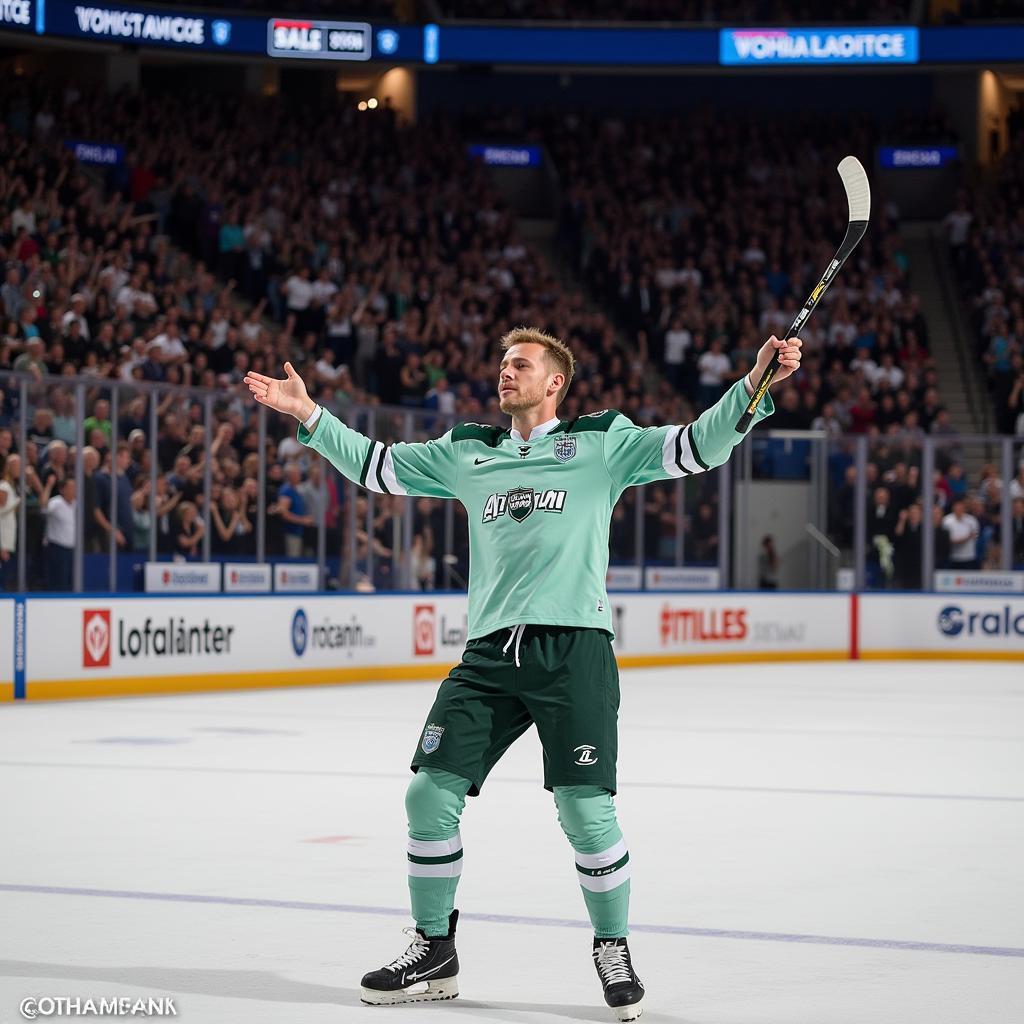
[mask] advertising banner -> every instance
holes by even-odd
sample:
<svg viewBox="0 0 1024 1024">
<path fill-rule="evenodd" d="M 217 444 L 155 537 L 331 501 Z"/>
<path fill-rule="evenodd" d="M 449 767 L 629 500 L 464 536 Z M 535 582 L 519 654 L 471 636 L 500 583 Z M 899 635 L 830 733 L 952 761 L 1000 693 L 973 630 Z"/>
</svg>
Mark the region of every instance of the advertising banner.
<svg viewBox="0 0 1024 1024">
<path fill-rule="evenodd" d="M 934 573 L 934 590 L 948 592 L 1001 593 L 1024 595 L 1024 572 L 978 571 L 966 571 L 962 572 L 943 570 Z"/>
<path fill-rule="evenodd" d="M 467 641 L 467 603 L 464 595 L 299 595 L 42 598 L 30 597 L 0 601 L 0 699 L 37 699 L 409 679 L 441 680 L 462 655 Z M 1024 660 L 1024 596 L 670 592 L 616 593 L 611 595 L 616 656 L 623 668 L 677 664 L 866 658 L 992 658 Z"/>
<path fill-rule="evenodd" d="M 69 0 L 0 0 L 0 28 L 28 28 L 34 19 L 36 33 L 143 47 L 256 55 L 290 59 L 357 60 L 382 59 L 416 63 L 423 59 L 423 32 L 420 26 L 328 21 L 290 16 L 272 17 L 232 13 L 213 14 L 202 10 L 130 4 L 83 3 Z"/>
<path fill-rule="evenodd" d="M 372 57 L 372 29 L 369 24 L 361 22 L 342 22 L 289 18 L 272 18 L 267 23 L 267 54 L 272 57 L 285 57 L 330 60 L 363 61 Z"/>
<path fill-rule="evenodd" d="M 1024 596 L 928 595 L 891 596 L 867 594 L 859 597 L 860 657 L 865 658 L 966 657 L 1024 659 Z"/>
<path fill-rule="evenodd" d="M 144 572 L 144 584 L 146 593 L 215 593 L 221 591 L 221 563 L 198 563 L 146 562 Z"/>
<path fill-rule="evenodd" d="M 467 155 L 472 159 L 479 160 L 483 165 L 509 167 L 540 167 L 543 160 L 541 147 L 533 145 L 506 145 L 471 143 L 466 146 Z"/>
<path fill-rule="evenodd" d="M 622 665 L 633 665 L 734 660 L 738 661 L 784 659 L 847 658 L 850 650 L 850 596 L 838 594 L 797 595 L 667 593 L 663 594 L 633 594 L 612 597 L 616 634 L 615 649 Z"/>
<path fill-rule="evenodd" d="M 878 161 L 881 168 L 903 169 L 936 168 L 947 166 L 960 158 L 957 146 L 913 147 L 878 147 Z"/>
<path fill-rule="evenodd" d="M 718 590 L 720 586 L 720 576 L 718 568 L 651 567 L 645 569 L 645 590 Z"/>
<path fill-rule="evenodd" d="M 37 28 L 35 23 L 39 18 L 41 13 L 37 7 L 37 0 L 0 0 L 0 30 L 8 31 L 13 30 L 31 31 Z"/>
<path fill-rule="evenodd" d="M 319 567 L 314 563 L 275 563 L 274 568 L 274 590 L 278 592 L 316 592 L 319 588 Z"/>
<path fill-rule="evenodd" d="M 642 569 L 638 566 L 609 566 L 606 575 L 606 586 L 609 591 L 636 590 L 642 589 Z"/>
<path fill-rule="evenodd" d="M 76 160 L 81 163 L 97 166 L 116 166 L 124 163 L 126 150 L 124 146 L 109 143 L 74 139 L 64 139 L 63 146 L 73 152 Z"/>
<path fill-rule="evenodd" d="M 94 3 L 77 0 L 0 0 L 0 29 L 137 47 L 265 56 L 275 59 L 378 60 L 396 63 L 617 67 L 739 66 L 771 69 L 794 66 L 1018 63 L 1024 50 L 1024 25 L 1007 23 L 996 26 L 918 27 L 850 26 L 710 29 L 614 25 L 601 26 L 373 23 L 337 21 L 291 15 L 241 14 L 226 8 L 220 13 L 183 7 Z"/>
<path fill-rule="evenodd" d="M 91 40 L 197 50 L 226 48 L 231 39 L 231 20 L 211 18 L 197 11 L 182 11 L 140 6 L 112 6 L 54 2 L 49 0 L 46 12 L 46 27 L 48 33 L 86 38 Z"/>
<path fill-rule="evenodd" d="M 267 593 L 271 591 L 271 565 L 264 563 L 225 563 L 223 567 L 223 584 L 225 592 Z"/>
<path fill-rule="evenodd" d="M 147 598 L 98 595 L 88 598 L 48 599 L 28 597 L 27 696 L 38 698 L 143 692 L 169 692 L 394 678 L 443 678 L 446 670 L 459 659 L 466 642 L 466 602 L 463 596 L 422 601 L 406 596 L 327 596 L 323 595 Z M 67 637 L 67 642 L 53 644 L 53 636 Z"/>
<path fill-rule="evenodd" d="M 454 663 L 460 659 L 465 647 L 468 635 L 467 622 L 467 600 L 460 596 L 441 596 L 435 597 L 424 595 L 424 601 L 414 599 L 412 609 L 412 637 L 414 658 L 442 658 Z"/>
<path fill-rule="evenodd" d="M 913 27 L 873 27 L 867 28 L 832 27 L 828 28 L 808 28 L 722 29 L 719 35 L 719 57 L 721 65 L 734 66 L 860 64 L 912 64 L 918 62 L 918 29 Z"/>
</svg>

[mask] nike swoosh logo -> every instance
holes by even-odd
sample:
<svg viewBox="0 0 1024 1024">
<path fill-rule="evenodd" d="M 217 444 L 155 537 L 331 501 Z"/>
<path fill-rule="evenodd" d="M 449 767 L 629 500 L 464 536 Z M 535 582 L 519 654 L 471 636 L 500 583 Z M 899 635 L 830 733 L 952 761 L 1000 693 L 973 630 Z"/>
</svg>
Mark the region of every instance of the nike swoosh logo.
<svg viewBox="0 0 1024 1024">
<path fill-rule="evenodd" d="M 406 976 L 406 980 L 410 982 L 422 979 L 434 974 L 448 964 L 454 959 L 454 954 L 450 958 L 431 970 L 417 973 L 413 973 Z"/>
<path fill-rule="evenodd" d="M 483 459 L 477 458 L 474 461 L 474 465 L 478 465 L 492 461 L 494 461 L 496 457 L 487 458 Z"/>
</svg>

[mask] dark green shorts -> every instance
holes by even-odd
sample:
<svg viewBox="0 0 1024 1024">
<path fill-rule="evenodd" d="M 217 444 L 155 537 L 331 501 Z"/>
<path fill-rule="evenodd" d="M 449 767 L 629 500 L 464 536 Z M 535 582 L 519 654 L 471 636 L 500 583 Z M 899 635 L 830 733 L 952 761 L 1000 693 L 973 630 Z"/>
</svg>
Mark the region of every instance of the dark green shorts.
<svg viewBox="0 0 1024 1024">
<path fill-rule="evenodd" d="M 423 766 L 440 768 L 471 780 L 470 795 L 477 795 L 487 775 L 511 744 L 535 722 L 544 751 L 544 784 L 547 789 L 563 785 L 597 785 L 616 792 L 617 718 L 619 703 L 619 678 L 609 634 L 600 629 L 527 625 L 514 631 L 508 627 L 468 642 L 462 659 L 439 688 L 412 762 L 413 772 Z M 519 667 L 515 661 L 517 638 Z"/>
</svg>

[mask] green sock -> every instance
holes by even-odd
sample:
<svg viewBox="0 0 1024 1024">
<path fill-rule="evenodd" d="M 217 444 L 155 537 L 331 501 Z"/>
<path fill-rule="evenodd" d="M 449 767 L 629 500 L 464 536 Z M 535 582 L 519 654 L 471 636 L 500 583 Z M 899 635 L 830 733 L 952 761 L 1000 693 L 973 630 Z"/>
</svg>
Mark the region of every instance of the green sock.
<svg viewBox="0 0 1024 1024">
<path fill-rule="evenodd" d="M 462 849 L 460 836 L 457 832 L 451 839 L 437 841 L 408 839 L 408 877 L 412 914 L 418 928 L 428 937 L 447 935 L 449 928 L 449 918 L 454 907 L 455 895 L 462 868 Z"/>
<path fill-rule="evenodd" d="M 628 935 L 628 917 L 630 890 L 629 867 L 629 855 L 621 832 L 617 826 L 602 839 L 603 850 L 586 852 L 576 848 L 577 874 L 596 937 L 601 938 L 623 937 Z"/>
<path fill-rule="evenodd" d="M 611 794 L 602 788 L 594 786 L 555 787 L 554 795 L 560 823 L 576 854 L 577 875 L 596 937 L 601 938 L 623 937 L 628 935 L 628 916 L 630 889 L 630 868 L 628 851 L 616 819 Z"/>
<path fill-rule="evenodd" d="M 418 928 L 429 937 L 447 935 L 449 928 L 449 918 L 454 907 L 455 895 L 462 868 L 463 851 L 458 826 L 466 795 L 471 784 L 468 780 L 451 773 L 425 767 L 416 773 L 405 796 L 409 826 L 408 855 L 408 877 L 412 915 Z"/>
</svg>

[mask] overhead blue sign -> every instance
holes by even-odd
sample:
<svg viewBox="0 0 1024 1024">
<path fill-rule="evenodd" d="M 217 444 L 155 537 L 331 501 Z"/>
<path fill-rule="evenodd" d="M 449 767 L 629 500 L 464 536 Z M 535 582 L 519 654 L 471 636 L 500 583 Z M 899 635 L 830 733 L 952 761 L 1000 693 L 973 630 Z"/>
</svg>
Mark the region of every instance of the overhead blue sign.
<svg viewBox="0 0 1024 1024">
<path fill-rule="evenodd" d="M 66 0 L 47 0 L 45 8 L 45 33 L 116 43 L 190 49 L 228 49 L 236 52 L 240 47 L 233 45 L 232 21 L 223 18 L 209 19 L 200 12 L 178 11 L 148 7 L 77 4 Z"/>
<path fill-rule="evenodd" d="M 288 18 L 272 18 L 267 21 L 267 52 L 269 56 L 313 59 L 354 61 L 370 60 L 372 53 L 372 26 L 363 22 L 343 22 Z M 397 37 L 393 44 L 397 48 Z"/>
<path fill-rule="evenodd" d="M 523 167 L 539 167 L 542 162 L 542 151 L 540 146 L 525 146 L 474 144 L 467 144 L 467 153 L 473 159 L 478 159 L 484 164 L 490 166 Z"/>
<path fill-rule="evenodd" d="M 33 5 L 32 0 L 0 0 L 0 30 L 14 29 L 31 30 L 33 26 Z"/>
<path fill-rule="evenodd" d="M 64 147 L 72 151 L 77 161 L 86 164 L 102 166 L 115 166 L 124 162 L 125 156 L 125 148 L 120 145 L 82 140 L 66 139 L 63 142 Z"/>
<path fill-rule="evenodd" d="M 858 27 L 735 29 L 612 27 L 445 25 L 402 25 L 395 23 L 357 23 L 359 27 L 291 16 L 232 14 L 212 17 L 205 11 L 153 6 L 93 0 L 0 0 L 0 29 L 123 45 L 260 55 L 286 59 L 386 60 L 392 63 L 451 63 L 564 67 L 576 66 L 649 68 L 726 65 L 746 67 L 925 64 L 1019 62 L 1024 51 L 1024 24 L 1007 24 L 996 27 Z"/>
<path fill-rule="evenodd" d="M 427 26 L 436 29 L 436 34 L 425 35 L 424 62 L 483 63 L 552 66 L 582 65 L 593 66 L 646 66 L 713 65 L 716 60 L 716 33 L 708 29 L 646 29 L 627 27 L 605 28 L 577 27 L 491 27 L 476 25 Z"/>
<path fill-rule="evenodd" d="M 269 56 L 277 58 L 317 58 L 329 60 L 367 60 L 377 57 L 415 63 L 422 59 L 422 28 L 387 24 L 346 23 L 289 17 L 276 18 L 245 15 L 208 17 L 205 12 L 132 5 L 89 4 L 65 0 L 0 0 L 0 28 L 4 28 L 3 18 L 6 10 L 21 23 L 30 7 L 36 11 L 37 33 L 148 47 L 183 48 Z"/>
<path fill-rule="evenodd" d="M 923 28 L 921 32 L 922 40 L 921 50 L 922 62 L 929 63 L 1019 61 L 1024 53 L 1024 26 L 1018 22 L 982 27 L 971 26 Z"/>
<path fill-rule="evenodd" d="M 878 160 L 880 168 L 933 168 L 944 167 L 957 161 L 959 155 L 957 146 L 941 146 L 937 147 L 878 147 Z"/>
<path fill-rule="evenodd" d="M 903 27 L 872 27 L 868 28 L 746 29 L 722 29 L 719 34 L 719 60 L 722 65 L 758 66 L 773 65 L 870 64 L 914 64 L 919 60 L 918 29 Z"/>
</svg>

